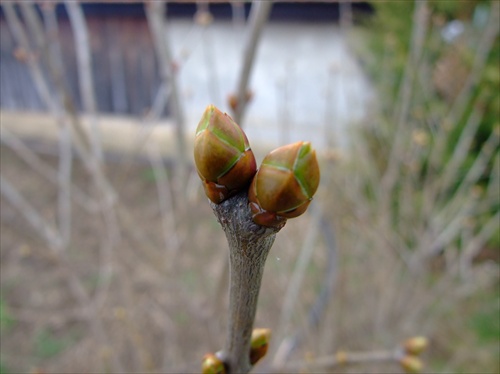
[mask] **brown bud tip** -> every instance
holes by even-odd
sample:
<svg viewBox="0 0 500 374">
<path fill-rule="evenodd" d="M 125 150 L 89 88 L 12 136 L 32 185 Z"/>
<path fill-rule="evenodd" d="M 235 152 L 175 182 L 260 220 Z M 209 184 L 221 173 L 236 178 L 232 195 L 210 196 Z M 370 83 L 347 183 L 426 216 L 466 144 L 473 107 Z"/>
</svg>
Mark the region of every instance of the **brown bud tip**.
<svg viewBox="0 0 500 374">
<path fill-rule="evenodd" d="M 29 56 L 29 52 L 25 49 L 21 47 L 17 47 L 13 52 L 13 56 L 19 61 L 24 63 L 28 60 Z"/>
<path fill-rule="evenodd" d="M 251 341 L 250 356 L 250 361 L 251 365 L 255 365 L 258 361 L 266 355 L 269 345 L 271 334 L 271 330 L 266 328 L 257 328 L 252 331 Z"/>
<path fill-rule="evenodd" d="M 210 12 L 205 10 L 200 10 L 202 11 L 197 11 L 194 16 L 194 22 L 199 25 L 205 27 L 209 26 L 213 21 L 213 17 L 211 13 Z"/>
<path fill-rule="evenodd" d="M 211 354 L 207 354 L 203 357 L 202 368 L 202 374 L 225 374 L 226 372 L 224 365 L 224 364 L 216 355 L 209 353 Z"/>
<path fill-rule="evenodd" d="M 423 364 L 421 360 L 417 357 L 412 355 L 406 355 L 400 360 L 400 364 L 405 371 L 406 373 L 417 374 L 422 372 L 423 368 Z"/>
<path fill-rule="evenodd" d="M 222 112 L 213 105 L 208 105 L 196 130 L 194 153 L 195 164 L 207 195 L 213 202 L 218 204 L 230 196 L 249 185 L 256 171 L 256 161 L 246 136 L 242 129 L 234 122 L 230 116 Z"/>
<path fill-rule="evenodd" d="M 413 355 L 418 355 L 426 349 L 427 349 L 429 343 L 427 338 L 422 336 L 417 336 L 408 339 L 404 342 L 403 346 L 406 353 Z"/>
<path fill-rule="evenodd" d="M 347 352 L 343 351 L 339 351 L 335 354 L 335 358 L 338 364 L 341 365 L 346 364 L 348 361 L 348 356 Z"/>
<path fill-rule="evenodd" d="M 275 149 L 265 157 L 260 168 L 254 178 L 249 190 L 249 200 L 254 222 L 264 226 L 278 226 L 283 225 L 283 219 L 297 217 L 304 213 L 309 205 L 319 185 L 320 173 L 315 151 L 308 142 L 298 142 Z"/>
<path fill-rule="evenodd" d="M 238 97 L 234 94 L 230 94 L 228 97 L 228 101 L 229 105 L 234 112 L 237 108 L 239 103 L 238 102 Z M 247 103 L 251 101 L 253 97 L 253 92 L 249 90 L 247 90 L 245 94 L 245 103 Z"/>
</svg>

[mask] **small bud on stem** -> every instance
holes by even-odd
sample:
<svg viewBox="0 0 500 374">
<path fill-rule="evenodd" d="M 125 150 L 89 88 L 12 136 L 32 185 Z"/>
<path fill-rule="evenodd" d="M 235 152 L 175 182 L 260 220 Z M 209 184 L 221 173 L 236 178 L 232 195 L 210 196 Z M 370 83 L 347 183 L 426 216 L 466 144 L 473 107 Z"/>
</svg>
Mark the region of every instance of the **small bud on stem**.
<svg viewBox="0 0 500 374">
<path fill-rule="evenodd" d="M 254 220 L 257 224 L 265 226 L 282 226 L 286 219 L 300 216 L 306 211 L 319 185 L 320 174 L 315 152 L 309 142 L 297 142 L 276 149 L 265 157 L 260 168 L 254 178 L 249 190 L 249 198 Z"/>
<path fill-rule="evenodd" d="M 219 203 L 249 185 L 256 171 L 256 161 L 246 136 L 242 129 L 234 122 L 230 116 L 222 112 L 213 105 L 208 105 L 197 127 L 194 148 L 194 158 L 196 167 L 207 196 L 215 203 Z"/>
<path fill-rule="evenodd" d="M 421 336 L 417 336 L 408 339 L 404 342 L 403 346 L 406 353 L 413 355 L 418 355 L 424 351 L 428 346 L 428 339 L 425 337 Z"/>
</svg>

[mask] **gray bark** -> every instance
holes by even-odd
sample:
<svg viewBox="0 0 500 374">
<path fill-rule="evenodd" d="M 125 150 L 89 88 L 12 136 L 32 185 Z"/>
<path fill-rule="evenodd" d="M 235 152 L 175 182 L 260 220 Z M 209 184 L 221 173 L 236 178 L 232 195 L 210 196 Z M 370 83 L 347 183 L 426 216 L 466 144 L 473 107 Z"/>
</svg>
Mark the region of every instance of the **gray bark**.
<svg viewBox="0 0 500 374">
<path fill-rule="evenodd" d="M 249 360 L 251 332 L 252 333 L 262 276 L 266 259 L 270 249 L 275 239 L 276 234 L 281 228 L 269 228 L 258 225 L 253 222 L 248 204 L 247 193 L 243 192 L 219 204 L 211 204 L 213 210 L 226 235 L 229 246 L 230 270 L 229 309 L 227 339 L 221 357 L 226 365 L 228 374 L 243 373 L 248 373 L 251 368 Z"/>
</svg>

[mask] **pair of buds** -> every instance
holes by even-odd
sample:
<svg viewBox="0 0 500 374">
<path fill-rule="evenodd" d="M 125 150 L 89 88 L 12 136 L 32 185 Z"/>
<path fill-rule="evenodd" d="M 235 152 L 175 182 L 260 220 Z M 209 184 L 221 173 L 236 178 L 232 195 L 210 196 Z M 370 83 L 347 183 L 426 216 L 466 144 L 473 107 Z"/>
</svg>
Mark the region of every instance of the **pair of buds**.
<svg viewBox="0 0 500 374">
<path fill-rule="evenodd" d="M 423 369 L 423 363 L 419 357 L 421 353 L 427 349 L 429 344 L 428 339 L 422 336 L 416 336 L 406 340 L 402 346 L 402 356 L 399 361 L 402 367 L 406 373 L 410 373 L 414 374 L 421 373 Z"/>
<path fill-rule="evenodd" d="M 194 157 L 197 171 L 202 181 L 205 192 L 211 201 L 218 204 L 249 186 L 248 197 L 254 223 L 265 226 L 282 226 L 287 219 L 299 216 L 305 212 L 319 185 L 320 174 L 315 152 L 309 142 L 298 142 L 275 149 L 264 158 L 261 167 L 257 170 L 256 162 L 245 133 L 233 120 L 230 116 L 222 112 L 213 105 L 208 105 L 197 128 L 194 149 Z"/>
<path fill-rule="evenodd" d="M 265 356 L 268 350 L 271 334 L 271 330 L 266 328 L 257 328 L 252 331 L 250 347 L 249 359 L 252 366 Z M 214 354 L 210 353 L 203 356 L 202 369 L 202 374 L 226 374 L 226 368 L 222 360 L 218 357 L 218 353 Z"/>
</svg>

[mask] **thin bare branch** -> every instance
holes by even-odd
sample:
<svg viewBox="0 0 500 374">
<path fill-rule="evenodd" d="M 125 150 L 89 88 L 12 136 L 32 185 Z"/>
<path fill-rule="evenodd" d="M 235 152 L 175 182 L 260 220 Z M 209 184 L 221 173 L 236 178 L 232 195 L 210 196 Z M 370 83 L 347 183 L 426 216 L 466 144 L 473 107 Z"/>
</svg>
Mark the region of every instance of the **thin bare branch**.
<svg viewBox="0 0 500 374">
<path fill-rule="evenodd" d="M 177 170 L 179 186 L 179 193 L 184 194 L 184 189 L 181 187 L 186 185 L 188 172 L 187 152 L 185 136 L 185 121 L 177 79 L 177 75 L 174 61 L 172 55 L 169 41 L 166 32 L 166 28 L 165 13 L 166 9 L 164 1 L 152 1 L 145 4 L 145 9 L 149 27 L 151 32 L 160 69 L 161 84 L 170 85 L 173 116 L 176 122 L 177 149 L 179 164 Z"/>
<path fill-rule="evenodd" d="M 45 239 L 49 247 L 57 253 L 63 250 L 63 241 L 56 229 L 50 226 L 47 222 L 47 220 L 40 216 L 36 210 L 9 181 L 0 174 L 0 192 L 16 209 L 20 211 L 25 218 L 40 236 Z"/>
<path fill-rule="evenodd" d="M 60 109 L 58 108 L 56 102 L 52 99 L 51 91 L 43 75 L 43 73 L 34 55 L 30 50 L 30 45 L 29 40 L 20 21 L 12 3 L 2 3 L 7 23 L 19 47 L 23 49 L 27 54 L 27 58 L 26 61 L 30 70 L 31 75 L 34 81 L 37 91 L 40 95 L 42 100 L 52 113 L 60 113 Z"/>
<path fill-rule="evenodd" d="M 318 237 L 319 223 L 321 216 L 321 212 L 317 209 L 312 210 L 313 216 L 311 220 L 303 242 L 301 250 L 287 288 L 281 310 L 281 314 L 278 331 L 284 333 L 289 325 L 293 311 L 296 310 L 295 305 L 298 299 L 301 285 L 303 284 L 305 272 L 310 261 L 315 248 L 314 244 Z"/>
<path fill-rule="evenodd" d="M 231 0 L 232 17 L 233 27 L 235 31 L 243 28 L 245 23 L 245 5 L 244 1 L 237 0 L 233 0 L 232 2 Z"/>
<path fill-rule="evenodd" d="M 459 120 L 462 116 L 467 107 L 466 103 L 471 98 L 471 91 L 475 88 L 479 81 L 483 72 L 483 68 L 492 49 L 495 41 L 499 33 L 500 23 L 500 3 L 494 0 L 491 4 L 491 9 L 489 13 L 489 19 L 483 35 L 479 41 L 470 74 L 469 75 L 459 95 L 455 100 L 451 109 L 447 116 L 450 122 L 453 123 Z"/>
<path fill-rule="evenodd" d="M 388 198 L 392 193 L 391 188 L 395 180 L 400 162 L 400 155 L 404 153 L 402 151 L 408 138 L 407 134 L 410 129 L 406 120 L 409 112 L 414 85 L 415 79 L 415 71 L 422 53 L 424 41 L 427 30 L 428 19 L 430 14 L 426 0 L 415 1 L 415 8 L 413 18 L 413 26 L 411 39 L 410 52 L 403 77 L 398 97 L 399 101 L 395 104 L 394 121 L 396 128 L 393 142 L 390 152 L 387 168 L 381 182 L 382 184 L 381 189 L 384 199 L 384 205 L 388 203 Z"/>
<path fill-rule="evenodd" d="M 250 14 L 246 40 L 243 52 L 243 58 L 236 93 L 237 100 L 234 115 L 235 122 L 242 126 L 242 122 L 246 106 L 248 88 L 248 84 L 255 58 L 256 50 L 261 37 L 262 31 L 271 11 L 273 0 L 267 1 L 253 1 Z"/>
<path fill-rule="evenodd" d="M 28 165 L 37 173 L 50 182 L 56 185 L 58 184 L 58 172 L 45 162 L 20 140 L 13 134 L 9 132 L 6 128 L 0 127 L 0 141 L 10 148 Z M 76 185 L 72 184 L 72 196 L 79 206 L 90 213 L 94 213 L 100 209 L 100 208 L 96 201 L 91 198 Z"/>
<path fill-rule="evenodd" d="M 92 70 L 92 65 L 88 31 L 84 15 L 80 4 L 76 1 L 66 0 L 65 4 L 69 17 L 74 37 L 76 52 L 78 69 L 80 93 L 82 98 L 84 110 L 89 114 L 91 123 L 91 141 L 93 152 L 95 153 L 97 160 L 102 160 L 102 151 L 101 147 L 97 113 L 97 108 Z"/>
<path fill-rule="evenodd" d="M 38 16 L 34 8 L 34 2 L 29 0 L 19 3 L 23 17 L 28 27 L 30 32 L 30 36 L 34 38 L 37 48 L 42 51 L 45 49 L 44 31 L 42 25 Z"/>
<path fill-rule="evenodd" d="M 491 238 L 498 231 L 500 222 L 500 213 L 498 212 L 490 218 L 488 220 L 482 227 L 479 233 L 470 240 L 463 250 L 460 255 L 460 271 L 462 276 L 466 277 L 469 275 L 473 259 Z"/>
<path fill-rule="evenodd" d="M 305 370 L 317 370 L 337 367 L 346 365 L 361 364 L 380 362 L 398 362 L 401 358 L 402 353 L 400 347 L 394 350 L 359 352 L 350 352 L 340 351 L 334 355 L 320 357 L 307 361 L 290 361 L 283 365 L 273 366 L 273 372 L 301 372 Z"/>
<path fill-rule="evenodd" d="M 58 216 L 59 230 L 65 243 L 69 243 L 71 239 L 71 224 L 72 220 L 71 203 L 71 180 L 73 153 L 72 148 L 71 129 L 67 125 L 59 128 L 59 164 L 58 183 L 59 187 L 58 196 Z M 48 44 L 47 48 L 49 65 L 53 66 L 52 71 L 58 72 L 54 78 L 60 88 L 63 84 L 64 70 L 60 41 L 57 17 L 54 4 L 47 4 L 42 8 L 44 18 Z M 59 101 L 63 103 L 64 97 L 64 90 L 59 90 Z M 43 39 L 39 41 L 44 44 L 45 40 Z M 34 14 L 34 8 L 31 9 Z"/>
<path fill-rule="evenodd" d="M 174 258 L 174 261 L 167 261 L 168 265 L 172 270 L 175 266 L 175 258 L 180 246 L 180 241 L 177 233 L 176 222 L 172 201 L 173 194 L 169 186 L 168 176 L 158 149 L 156 145 L 149 143 L 148 148 L 148 153 L 149 161 L 154 171 L 155 179 L 157 190 L 159 206 L 162 218 L 162 224 L 165 248 L 169 256 L 166 256 L 170 259 Z"/>
<path fill-rule="evenodd" d="M 468 107 L 467 101 L 471 99 L 471 92 L 477 85 L 480 79 L 489 55 L 493 47 L 494 42 L 499 32 L 500 2 L 492 2 L 492 7 L 487 25 L 478 42 L 471 70 L 467 79 L 459 95 L 455 100 L 450 110 L 442 121 L 442 125 L 439 127 L 435 136 L 436 140 L 430 156 L 430 169 L 439 164 L 443 157 L 446 150 L 448 135 L 447 127 L 451 125 L 455 125 L 464 115 Z"/>
</svg>

